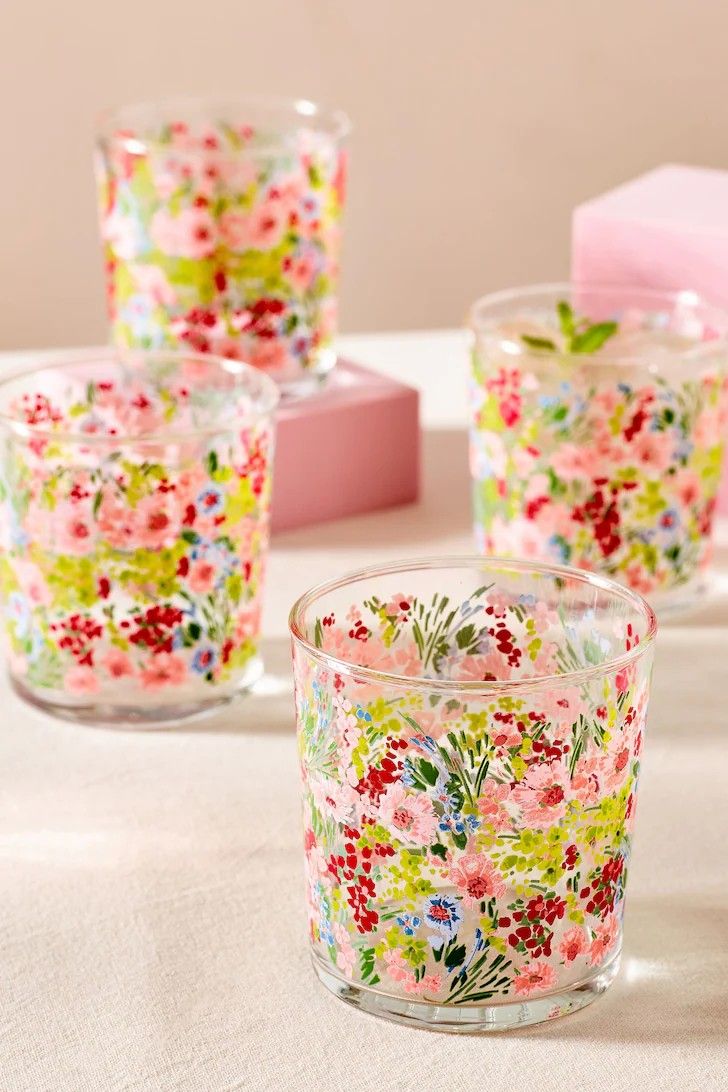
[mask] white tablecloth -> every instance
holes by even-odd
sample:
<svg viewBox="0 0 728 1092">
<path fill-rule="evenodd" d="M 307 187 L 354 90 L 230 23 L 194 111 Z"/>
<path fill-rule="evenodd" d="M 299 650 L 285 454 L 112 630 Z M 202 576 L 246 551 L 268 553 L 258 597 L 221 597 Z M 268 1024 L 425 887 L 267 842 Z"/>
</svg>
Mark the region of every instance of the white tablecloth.
<svg viewBox="0 0 728 1092">
<path fill-rule="evenodd" d="M 397 556 L 468 551 L 471 547 L 464 415 L 465 349 L 461 334 L 441 333 L 344 339 L 346 354 L 422 386 L 425 418 L 424 495 L 419 505 L 283 535 L 273 543 L 266 612 L 266 675 L 258 695 L 215 719 L 183 730 L 143 734 L 86 729 L 53 721 L 25 707 L 0 683 L 0 1089 L 12 1092 L 105 1092 L 109 1090 L 353 1090 L 485 1090 L 497 1092 L 585 1090 L 705 1092 L 728 1088 L 728 724 L 725 693 L 728 685 L 728 528 L 720 528 L 717 591 L 707 606 L 664 627 L 660 635 L 627 912 L 623 972 L 608 994 L 583 1012 L 552 1024 L 497 1037 L 457 1038 L 422 1032 L 366 1018 L 333 998 L 314 980 L 306 951 L 298 803 L 298 784 L 286 621 L 289 604 L 306 586 L 337 571 Z"/>
</svg>

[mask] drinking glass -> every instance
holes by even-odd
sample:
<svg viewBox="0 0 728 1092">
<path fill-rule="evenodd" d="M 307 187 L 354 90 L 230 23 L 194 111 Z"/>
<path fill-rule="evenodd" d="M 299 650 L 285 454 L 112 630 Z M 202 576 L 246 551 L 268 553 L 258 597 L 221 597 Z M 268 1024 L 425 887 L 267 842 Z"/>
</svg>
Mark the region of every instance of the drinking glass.
<svg viewBox="0 0 728 1092">
<path fill-rule="evenodd" d="M 22 696 L 49 712 L 95 723 L 151 724 L 203 713 L 252 685 L 262 669 L 258 649 L 261 595 L 267 548 L 274 408 L 279 394 L 271 379 L 242 363 L 189 353 L 101 349 L 59 358 L 0 382 L 0 462 L 2 631 L 12 684 Z"/>
<path fill-rule="evenodd" d="M 182 99 L 129 106 L 107 113 L 101 120 L 95 159 L 113 341 L 122 346 L 185 348 L 243 360 L 268 372 L 288 395 L 308 394 L 333 367 L 339 269 L 340 224 L 344 201 L 348 120 L 341 111 L 327 111 L 309 102 L 249 97 L 220 99 Z"/>
<path fill-rule="evenodd" d="M 703 587 L 711 555 L 711 532 L 724 452 L 728 411 L 726 316 L 689 292 L 673 294 L 636 288 L 555 285 L 504 292 L 482 298 L 472 310 L 473 348 L 471 454 L 477 545 L 484 552 L 572 564 L 612 576 L 645 595 L 662 609 L 692 603 Z"/>
<path fill-rule="evenodd" d="M 617 971 L 622 939 L 622 919 L 656 626 L 654 612 L 639 595 L 596 574 L 524 561 L 456 558 L 405 562 L 362 571 L 314 588 L 296 603 L 291 614 L 298 736 L 303 784 L 304 837 L 310 945 L 316 974 L 334 994 L 369 1012 L 410 1024 L 461 1032 L 508 1029 L 579 1010 L 609 986 Z"/>
</svg>

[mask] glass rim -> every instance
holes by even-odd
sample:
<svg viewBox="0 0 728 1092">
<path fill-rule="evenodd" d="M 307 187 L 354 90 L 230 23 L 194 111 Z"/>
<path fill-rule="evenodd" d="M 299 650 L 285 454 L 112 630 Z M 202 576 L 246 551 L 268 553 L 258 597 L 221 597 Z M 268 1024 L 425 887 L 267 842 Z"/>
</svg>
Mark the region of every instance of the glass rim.
<svg viewBox="0 0 728 1092">
<path fill-rule="evenodd" d="M 245 380 L 238 389 L 243 393 L 253 382 L 261 386 L 260 393 L 248 390 L 255 403 L 245 415 L 244 425 L 252 425 L 272 416 L 280 400 L 280 392 L 275 382 L 260 370 L 247 363 L 219 356 L 175 349 L 142 349 L 105 346 L 51 354 L 46 362 L 29 367 L 22 366 L 0 378 L 0 394 L 12 384 L 48 371 L 61 371 L 70 366 L 115 360 L 126 355 L 139 357 L 148 362 L 158 358 L 209 364 L 228 374 L 238 376 Z M 43 424 L 34 426 L 0 409 L 0 426 L 25 439 L 34 439 L 85 446 L 128 447 L 146 444 L 175 443 L 218 435 L 239 425 L 212 425 L 195 428 L 161 428 L 139 436 L 102 434 L 50 429 Z"/>
<path fill-rule="evenodd" d="M 654 312 L 668 305 L 674 310 L 679 305 L 700 309 L 723 320 L 722 327 L 717 337 L 698 342 L 689 348 L 669 349 L 662 354 L 660 361 L 649 360 L 650 367 L 658 368 L 660 363 L 676 359 L 693 361 L 712 354 L 719 348 L 728 345 L 728 309 L 693 289 L 686 288 L 677 290 L 657 289 L 631 282 L 607 282 L 556 281 L 517 286 L 488 293 L 477 298 L 468 311 L 467 321 L 472 332 L 477 336 L 487 331 L 484 312 L 511 302 L 521 300 L 525 303 L 540 297 L 552 296 L 555 302 L 581 292 L 598 296 L 620 293 L 626 293 L 654 304 Z M 499 337 L 495 334 L 494 339 L 514 358 L 526 356 L 548 361 L 556 355 L 559 359 L 590 366 L 626 365 L 645 365 L 645 357 L 628 350 L 610 352 L 608 343 L 597 355 L 539 348 L 521 344 L 511 337 Z"/>
<path fill-rule="evenodd" d="M 136 111 L 158 112 L 169 120 L 174 120 L 174 111 L 194 107 L 213 113 L 216 107 L 232 106 L 242 109 L 268 109 L 290 112 L 291 122 L 295 119 L 302 123 L 309 119 L 323 124 L 319 131 L 330 137 L 336 146 L 342 144 L 350 134 L 352 125 L 345 111 L 302 97 L 251 94 L 187 95 L 169 96 L 154 100 L 140 100 L 106 108 L 97 115 L 95 128 L 97 144 L 103 147 L 120 144 L 130 154 L 143 155 L 162 149 L 168 150 L 170 146 L 157 139 L 132 135 L 118 135 L 117 129 L 123 129 L 123 118 L 125 114 Z M 226 149 L 226 156 L 249 158 L 287 148 L 284 135 L 294 129 L 283 128 L 272 138 L 253 147 Z M 207 154 L 205 149 L 175 149 L 182 155 L 193 158 Z"/>
<path fill-rule="evenodd" d="M 290 610 L 288 624 L 292 639 L 314 659 L 340 674 L 379 684 L 440 693 L 464 692 L 471 694 L 491 695 L 514 691 L 524 692 L 579 684 L 617 672 L 640 659 L 653 645 L 657 630 L 657 615 L 644 596 L 600 574 L 571 567 L 496 556 L 462 555 L 445 555 L 397 561 L 363 568 L 346 573 L 337 578 L 318 583 L 297 599 Z M 303 617 L 308 608 L 325 595 L 363 580 L 403 573 L 446 568 L 461 568 L 500 571 L 507 570 L 539 576 L 550 575 L 602 590 L 630 605 L 646 621 L 646 633 L 633 648 L 601 664 L 560 674 L 538 675 L 515 680 L 461 681 L 434 679 L 418 675 L 409 676 L 358 665 L 326 652 L 311 642 L 303 631 Z"/>
</svg>

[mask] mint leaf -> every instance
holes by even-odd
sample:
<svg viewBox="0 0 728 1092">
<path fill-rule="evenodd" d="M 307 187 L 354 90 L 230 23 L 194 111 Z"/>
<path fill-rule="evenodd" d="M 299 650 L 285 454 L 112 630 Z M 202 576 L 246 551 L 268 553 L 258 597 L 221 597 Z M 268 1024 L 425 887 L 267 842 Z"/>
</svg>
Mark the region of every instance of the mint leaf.
<svg viewBox="0 0 728 1092">
<path fill-rule="evenodd" d="M 605 342 L 617 332 L 618 327 L 616 322 L 611 321 L 597 324 L 589 327 L 581 333 L 574 336 L 571 340 L 570 351 L 574 353 L 592 353 L 599 349 Z"/>
<path fill-rule="evenodd" d="M 536 337 L 523 334 L 525 335 L 521 335 L 521 339 L 525 344 L 531 348 L 552 351 L 556 351 L 557 345 L 551 340 L 546 338 Z"/>
</svg>

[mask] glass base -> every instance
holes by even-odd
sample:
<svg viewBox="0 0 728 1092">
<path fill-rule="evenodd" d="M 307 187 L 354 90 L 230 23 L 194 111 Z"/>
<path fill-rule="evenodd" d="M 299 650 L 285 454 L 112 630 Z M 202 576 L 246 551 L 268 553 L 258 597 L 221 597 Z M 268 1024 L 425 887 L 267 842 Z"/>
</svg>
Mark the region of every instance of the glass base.
<svg viewBox="0 0 728 1092">
<path fill-rule="evenodd" d="M 288 379 L 284 377 L 277 381 L 281 396 L 281 405 L 287 406 L 295 401 L 302 400 L 318 392 L 324 388 L 336 363 L 337 358 L 335 352 L 326 350 L 322 353 L 318 359 L 314 368 L 299 374 L 296 378 Z"/>
<path fill-rule="evenodd" d="M 352 983 L 337 976 L 313 954 L 312 961 L 318 978 L 328 990 L 344 1001 L 362 1011 L 391 1021 L 424 1029 L 459 1034 L 471 1034 L 506 1031 L 552 1020 L 575 1012 L 590 1004 L 611 985 L 619 969 L 620 954 L 618 954 L 597 970 L 591 977 L 572 984 L 560 990 L 517 1001 L 470 1006 L 446 1005 L 394 996 Z"/>
<path fill-rule="evenodd" d="M 21 699 L 47 715 L 91 726 L 104 728 L 153 730 L 174 727 L 178 724 L 204 719 L 248 692 L 263 675 L 263 660 L 255 656 L 247 665 L 244 675 L 225 691 L 214 690 L 211 696 L 195 697 L 185 694 L 175 700 L 172 694 L 165 703 L 149 698 L 146 704 L 110 700 L 102 695 L 95 695 L 89 700 L 54 691 L 50 692 L 29 687 L 11 674 L 9 678 L 12 688 Z"/>
</svg>

